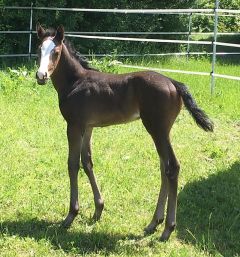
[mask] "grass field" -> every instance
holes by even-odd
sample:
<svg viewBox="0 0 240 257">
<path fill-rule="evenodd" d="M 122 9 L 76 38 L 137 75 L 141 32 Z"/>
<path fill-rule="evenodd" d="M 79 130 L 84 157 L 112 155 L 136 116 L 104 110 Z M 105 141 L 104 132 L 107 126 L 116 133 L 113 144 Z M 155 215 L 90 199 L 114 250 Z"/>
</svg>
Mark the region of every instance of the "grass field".
<svg viewBox="0 0 240 257">
<path fill-rule="evenodd" d="M 81 169 L 79 174 L 80 214 L 76 219 L 72 227 L 68 230 L 60 229 L 59 224 L 68 212 L 69 198 L 69 184 L 67 170 L 67 152 L 66 125 L 59 111 L 56 93 L 50 83 L 46 86 L 37 86 L 34 77 L 34 69 L 25 75 L 23 67 L 16 72 L 12 70 L 0 71 L 0 246 L 0 257 L 21 256 L 158 256 L 240 256 L 240 86 L 240 82 L 217 79 L 214 97 L 210 95 L 210 78 L 189 75 L 171 74 L 170 76 L 187 84 L 198 103 L 209 115 L 215 123 L 215 133 L 206 133 L 197 127 L 185 109 L 180 114 L 172 130 L 172 140 L 176 154 L 181 164 L 178 201 L 177 228 L 167 243 L 162 243 L 158 240 L 163 228 L 161 225 L 155 234 L 145 237 L 142 230 L 151 219 L 158 195 L 160 183 L 159 162 L 151 139 L 139 121 L 128 124 L 96 129 L 93 136 L 93 158 L 96 175 L 105 200 L 105 209 L 101 221 L 93 225 L 91 218 L 94 208 L 92 193 L 85 174 Z M 183 59 L 143 64 L 144 66 L 189 69 Z M 190 70 L 209 71 L 210 64 L 207 60 L 189 60 Z M 219 73 L 239 75 L 239 66 L 220 64 L 218 68 Z M 116 73 L 131 71 L 122 68 L 115 68 Z"/>
</svg>

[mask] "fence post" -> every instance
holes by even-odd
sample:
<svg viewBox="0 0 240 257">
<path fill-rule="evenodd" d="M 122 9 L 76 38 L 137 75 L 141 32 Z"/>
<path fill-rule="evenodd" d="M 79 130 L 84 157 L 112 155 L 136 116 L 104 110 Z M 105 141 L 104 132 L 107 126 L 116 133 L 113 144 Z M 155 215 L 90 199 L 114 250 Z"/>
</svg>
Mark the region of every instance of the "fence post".
<svg viewBox="0 0 240 257">
<path fill-rule="evenodd" d="M 33 3 L 31 3 L 30 17 L 29 30 L 30 30 L 29 35 L 29 47 L 28 52 L 29 56 L 29 60 L 31 59 L 31 55 L 32 41 L 32 28 L 33 12 Z"/>
<path fill-rule="evenodd" d="M 190 13 L 189 17 L 188 32 L 188 37 L 187 41 L 188 39 L 187 50 L 187 61 L 189 58 L 190 48 L 190 44 L 189 43 L 191 35 L 192 21 L 192 13 Z"/>
<path fill-rule="evenodd" d="M 216 56 L 216 44 L 217 40 L 218 26 L 218 14 L 219 4 L 219 0 L 217 0 L 215 1 L 214 16 L 214 37 L 212 43 L 213 50 L 212 63 L 211 80 L 211 94 L 215 93 L 214 92 L 215 82 L 215 76 L 214 71 L 215 73 Z"/>
</svg>

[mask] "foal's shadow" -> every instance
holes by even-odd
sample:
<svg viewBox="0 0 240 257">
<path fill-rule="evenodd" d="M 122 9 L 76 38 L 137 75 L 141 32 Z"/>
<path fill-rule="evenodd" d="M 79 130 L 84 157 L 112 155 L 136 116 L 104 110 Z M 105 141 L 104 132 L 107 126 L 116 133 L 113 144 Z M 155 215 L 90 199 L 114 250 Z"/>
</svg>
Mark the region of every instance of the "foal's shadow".
<svg viewBox="0 0 240 257">
<path fill-rule="evenodd" d="M 6 233 L 9 235 L 16 235 L 23 238 L 28 238 L 26 237 L 34 238 L 34 240 L 39 241 L 43 239 L 47 239 L 50 242 L 54 249 L 60 249 L 66 252 L 77 251 L 78 254 L 95 253 L 102 251 L 106 253 L 117 253 L 119 250 L 119 246 L 116 245 L 121 241 L 132 239 L 137 240 L 141 238 L 130 234 L 118 234 L 103 232 L 80 232 L 82 231 L 72 232 L 60 227 L 59 224 L 54 224 L 43 220 L 31 219 L 28 220 L 10 221 L 3 222 L 0 226 L 0 233 L 4 234 Z"/>
<path fill-rule="evenodd" d="M 177 217 L 178 224 L 177 229 L 177 236 L 181 239 L 197 246 L 205 250 L 210 253 L 214 253 L 218 252 L 225 256 L 235 256 L 240 254 L 240 162 L 235 162 L 229 169 L 220 171 L 217 175 L 212 175 L 203 180 L 187 184 L 179 194 L 179 205 Z"/>
</svg>

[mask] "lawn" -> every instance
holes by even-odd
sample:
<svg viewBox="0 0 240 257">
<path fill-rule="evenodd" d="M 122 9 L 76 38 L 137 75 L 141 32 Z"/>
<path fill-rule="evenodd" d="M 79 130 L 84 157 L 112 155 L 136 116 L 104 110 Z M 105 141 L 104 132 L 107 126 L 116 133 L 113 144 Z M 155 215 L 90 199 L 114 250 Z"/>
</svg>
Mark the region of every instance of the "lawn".
<svg viewBox="0 0 240 257">
<path fill-rule="evenodd" d="M 210 77 L 175 74 L 166 74 L 187 84 L 199 105 L 208 113 L 215 123 L 215 133 L 206 133 L 197 127 L 188 113 L 184 108 L 173 126 L 171 136 L 174 148 L 181 165 L 178 202 L 177 227 L 168 242 L 162 244 L 159 239 L 163 226 L 160 226 L 157 232 L 150 236 L 144 236 L 143 229 L 149 222 L 154 211 L 160 185 L 159 163 L 152 140 L 139 121 L 127 124 L 95 129 L 93 137 L 93 157 L 96 176 L 105 201 L 105 208 L 101 221 L 94 224 L 91 219 L 94 208 L 92 192 L 86 176 L 81 169 L 79 175 L 80 213 L 69 230 L 61 229 L 59 224 L 68 212 L 69 198 L 69 185 L 67 169 L 67 152 L 66 125 L 58 108 L 57 95 L 50 82 L 46 87 L 37 85 L 34 78 L 34 69 L 21 68 L 16 71 L 8 69 L 0 71 L 0 207 L 0 257 L 19 256 L 163 256 L 240 256 L 240 105 L 239 101 L 240 91 L 240 82 L 221 79 L 216 79 L 215 95 L 210 95 Z M 188 68 L 185 61 L 173 59 L 165 62 L 144 62 L 144 66 L 185 69 L 204 71 L 209 70 L 210 65 L 207 60 L 190 60 Z M 218 64 L 219 73 L 235 75 L 239 72 L 239 67 L 235 65 Z M 110 66 L 110 70 L 121 73 L 134 70 Z"/>
</svg>

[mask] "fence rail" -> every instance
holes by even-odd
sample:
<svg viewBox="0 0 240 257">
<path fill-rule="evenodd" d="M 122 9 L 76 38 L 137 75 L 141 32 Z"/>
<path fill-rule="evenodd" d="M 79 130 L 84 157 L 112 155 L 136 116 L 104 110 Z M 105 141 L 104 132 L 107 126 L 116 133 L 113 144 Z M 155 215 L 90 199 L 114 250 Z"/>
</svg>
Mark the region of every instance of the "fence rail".
<svg viewBox="0 0 240 257">
<path fill-rule="evenodd" d="M 215 0 L 215 8 L 211 9 L 98 9 L 76 8 L 66 8 L 44 7 L 34 7 L 34 5 L 22 7 L 10 6 L 0 7 L 0 8 L 8 10 L 18 10 L 20 9 L 30 11 L 29 30 L 21 31 L 0 31 L 0 34 L 29 34 L 29 39 L 28 54 L 12 54 L 0 55 L 1 58 L 6 57 L 34 57 L 37 55 L 31 53 L 32 35 L 37 32 L 32 31 L 33 24 L 33 14 L 35 10 L 58 11 L 85 12 L 91 12 L 121 14 L 148 14 L 150 15 L 155 14 L 178 15 L 188 15 L 189 21 L 188 31 L 182 32 L 131 32 L 127 31 L 119 32 L 66 32 L 66 36 L 79 38 L 99 40 L 111 40 L 139 42 L 160 43 L 183 44 L 187 44 L 187 53 L 172 53 L 150 54 L 141 55 L 135 54 L 119 54 L 119 56 L 141 56 L 186 55 L 188 56 L 193 55 L 204 55 L 202 54 L 212 55 L 212 68 L 211 72 L 203 72 L 153 68 L 127 65 L 120 65 L 125 67 L 157 70 L 163 72 L 170 72 L 188 74 L 206 76 L 211 76 L 211 93 L 214 89 L 214 78 L 216 77 L 235 80 L 240 80 L 240 77 L 229 75 L 215 73 L 215 68 L 216 56 L 221 55 L 239 55 L 240 52 L 217 52 L 217 46 L 240 48 L 239 44 L 220 42 L 217 41 L 217 35 L 240 35 L 240 32 L 218 32 L 218 16 L 235 16 L 240 14 L 240 10 L 219 9 L 219 0 Z M 198 32 L 191 32 L 192 28 L 191 24 L 192 20 L 192 15 L 206 15 L 214 17 L 214 31 L 204 33 Z M 126 37 L 126 35 L 186 35 L 188 40 L 159 39 L 151 38 Z M 212 52 L 190 52 L 190 44 L 201 45 L 212 45 Z M 192 35 L 208 35 L 213 37 L 213 41 L 199 41 L 191 40 Z M 105 56 L 108 54 L 95 54 L 95 56 Z M 125 35 L 124 37 L 115 36 L 117 35 Z"/>
<path fill-rule="evenodd" d="M 11 10 L 19 9 L 26 10 L 41 10 L 58 11 L 62 11 L 83 12 L 97 12 L 110 13 L 131 14 L 178 14 L 176 15 L 183 14 L 189 14 L 193 13 L 199 15 L 205 15 L 207 14 L 213 16 L 213 14 L 216 9 L 216 12 L 220 14 L 218 15 L 235 14 L 240 14 L 240 10 L 222 9 L 217 8 L 207 9 L 190 9 L 192 8 L 184 9 L 116 9 L 118 8 L 112 9 L 104 9 L 76 8 L 68 8 L 46 7 L 35 7 L 27 6 L 23 7 L 19 6 L 3 6 L 2 9 Z"/>
<path fill-rule="evenodd" d="M 208 45 L 212 45 L 212 42 L 210 41 L 197 41 L 179 40 L 160 39 L 155 39 L 137 38 L 119 37 L 112 37 L 98 36 L 80 35 L 72 34 L 68 34 L 65 36 L 71 37 L 75 37 L 89 39 L 99 39 L 110 40 L 127 41 L 146 42 L 165 43 L 175 43 L 180 44 L 178 43 L 185 44 L 191 44 Z"/>
<path fill-rule="evenodd" d="M 79 8 L 66 8 L 46 7 L 33 7 L 29 6 L 25 7 L 7 6 L 1 8 L 6 9 L 15 9 L 32 10 L 30 9 L 37 10 L 43 10 L 58 11 L 62 11 L 83 12 L 95 12 L 112 13 L 133 14 L 182 14 L 186 14 L 193 13 L 200 14 L 207 13 L 212 14 L 214 11 L 214 9 L 99 9 Z"/>
<path fill-rule="evenodd" d="M 81 31 L 83 32 L 70 31 L 72 32 L 66 31 L 65 34 L 88 35 L 187 35 L 190 33 L 188 32 L 140 32 L 142 31 L 134 32 L 123 31 L 121 32 L 113 32 L 115 31 L 109 32 L 111 31 L 106 32 L 96 31 L 97 32 L 91 31 Z M 0 31 L 0 34 L 27 34 L 31 33 L 36 34 L 36 32 L 34 31 L 29 30 L 21 31 L 11 31 L 7 30 L 9 31 Z M 197 35 L 212 36 L 215 34 L 212 32 L 191 32 L 191 35 Z M 240 35 L 240 32 L 218 32 L 218 35 Z"/>
</svg>

